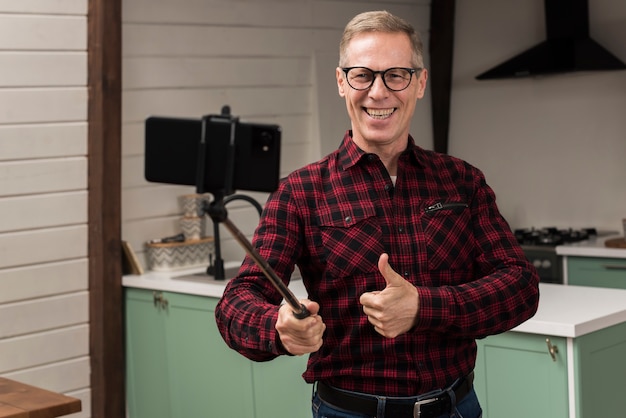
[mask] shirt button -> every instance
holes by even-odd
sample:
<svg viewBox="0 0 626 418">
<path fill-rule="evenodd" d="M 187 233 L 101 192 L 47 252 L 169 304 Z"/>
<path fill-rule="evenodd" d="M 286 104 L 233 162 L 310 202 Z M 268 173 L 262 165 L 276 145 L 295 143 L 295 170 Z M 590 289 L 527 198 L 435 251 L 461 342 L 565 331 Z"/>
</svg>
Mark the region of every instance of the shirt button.
<svg viewBox="0 0 626 418">
<path fill-rule="evenodd" d="M 345 222 L 347 223 L 351 223 L 352 219 L 351 216 L 346 216 L 345 218 Z"/>
<path fill-rule="evenodd" d="M 399 228 L 398 226 L 398 232 L 403 233 L 404 231 L 404 227 L 400 226 Z"/>
<path fill-rule="evenodd" d="M 384 191 L 389 191 L 391 189 L 391 185 L 387 184 L 386 184 L 384 188 L 386 190 Z"/>
<path fill-rule="evenodd" d="M 374 154 L 370 154 L 369 156 L 368 154 L 368 161 L 375 161 L 376 157 Z"/>
<path fill-rule="evenodd" d="M 410 272 L 406 271 L 402 274 L 406 277 L 410 276 L 409 275 L 409 273 Z"/>
</svg>

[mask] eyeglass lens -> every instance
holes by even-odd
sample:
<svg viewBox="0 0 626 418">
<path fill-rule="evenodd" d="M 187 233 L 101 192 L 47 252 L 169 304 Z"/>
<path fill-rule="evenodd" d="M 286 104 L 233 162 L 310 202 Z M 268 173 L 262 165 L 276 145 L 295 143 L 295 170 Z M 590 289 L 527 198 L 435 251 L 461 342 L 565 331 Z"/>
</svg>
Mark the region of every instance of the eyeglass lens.
<svg viewBox="0 0 626 418">
<path fill-rule="evenodd" d="M 376 74 L 381 74 L 384 83 L 387 88 L 394 91 L 398 91 L 406 89 L 409 85 L 411 81 L 412 73 L 409 69 L 401 68 L 392 68 L 382 71 L 374 71 L 368 68 L 362 67 L 355 67 L 348 70 L 346 74 L 349 85 L 356 90 L 365 90 L 372 86 L 374 82 Z"/>
</svg>

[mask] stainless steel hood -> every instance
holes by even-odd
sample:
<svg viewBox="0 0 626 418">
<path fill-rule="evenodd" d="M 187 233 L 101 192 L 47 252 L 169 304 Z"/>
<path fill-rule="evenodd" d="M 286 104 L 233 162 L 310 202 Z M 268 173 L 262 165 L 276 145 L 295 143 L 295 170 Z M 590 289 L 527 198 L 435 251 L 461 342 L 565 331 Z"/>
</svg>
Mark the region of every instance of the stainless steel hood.
<svg viewBox="0 0 626 418">
<path fill-rule="evenodd" d="M 626 69 L 626 64 L 589 37 L 588 0 L 544 0 L 547 39 L 540 44 L 475 77 L 479 80 L 524 77 L 580 71 L 598 71 L 621 70 Z"/>
</svg>

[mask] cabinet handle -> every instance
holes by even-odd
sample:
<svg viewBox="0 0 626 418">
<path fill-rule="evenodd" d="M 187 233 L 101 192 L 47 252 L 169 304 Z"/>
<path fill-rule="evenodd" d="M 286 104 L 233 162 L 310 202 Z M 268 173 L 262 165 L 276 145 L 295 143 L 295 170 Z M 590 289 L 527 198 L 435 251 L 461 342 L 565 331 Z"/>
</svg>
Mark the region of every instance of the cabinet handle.
<svg viewBox="0 0 626 418">
<path fill-rule="evenodd" d="M 604 266 L 603 264 L 603 268 L 609 270 L 626 270 L 626 265 L 612 264 L 605 264 Z"/>
<path fill-rule="evenodd" d="M 555 362 L 557 361 L 556 356 L 557 352 L 558 354 L 558 347 L 552 344 L 549 338 L 546 338 L 546 342 L 548 349 L 548 351 L 553 361 Z"/>
<path fill-rule="evenodd" d="M 168 307 L 168 301 L 165 297 L 164 299 L 162 292 L 153 291 L 153 302 L 154 306 L 160 310 L 162 309 L 166 310 Z"/>
</svg>

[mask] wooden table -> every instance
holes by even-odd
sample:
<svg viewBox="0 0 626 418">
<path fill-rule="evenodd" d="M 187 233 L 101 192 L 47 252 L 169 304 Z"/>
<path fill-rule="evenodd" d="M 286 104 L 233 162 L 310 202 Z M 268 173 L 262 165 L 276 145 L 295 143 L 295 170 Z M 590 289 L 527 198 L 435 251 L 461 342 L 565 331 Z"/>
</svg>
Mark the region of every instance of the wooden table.
<svg viewBox="0 0 626 418">
<path fill-rule="evenodd" d="M 81 400 L 53 392 L 4 378 L 0 377 L 0 418 L 50 418 L 62 416 L 81 411 Z"/>
</svg>

